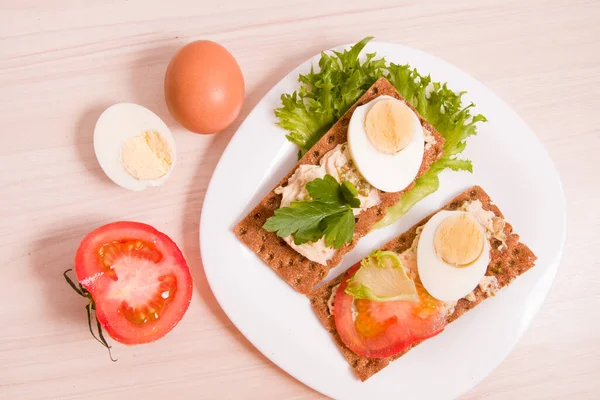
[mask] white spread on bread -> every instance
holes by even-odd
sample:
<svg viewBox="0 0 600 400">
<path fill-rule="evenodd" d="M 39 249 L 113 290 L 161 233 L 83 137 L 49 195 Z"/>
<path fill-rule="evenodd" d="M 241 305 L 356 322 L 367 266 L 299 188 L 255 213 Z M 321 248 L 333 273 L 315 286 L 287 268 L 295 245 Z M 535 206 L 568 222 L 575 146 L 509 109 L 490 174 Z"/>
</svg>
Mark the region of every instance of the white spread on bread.
<svg viewBox="0 0 600 400">
<path fill-rule="evenodd" d="M 332 291 L 330 296 L 327 302 L 328 310 L 330 315 L 333 315 L 334 305 L 335 297 L 340 284 L 337 284 L 331 289 Z"/>
<path fill-rule="evenodd" d="M 476 301 L 476 297 L 474 293 L 472 292 L 470 293 L 464 297 L 462 297 L 466 300 L 470 302 L 472 302 Z"/>
<path fill-rule="evenodd" d="M 425 146 L 425 150 L 428 150 L 433 145 L 436 143 L 436 139 L 432 132 L 427 129 L 423 126 L 424 138 Z"/>
<path fill-rule="evenodd" d="M 507 238 L 504 232 L 505 222 L 503 218 L 498 217 L 491 211 L 483 209 L 483 206 L 480 200 L 476 200 L 464 202 L 460 208 L 460 210 L 468 212 L 485 228 L 487 239 L 494 238 L 502 242 L 498 250 L 503 250 L 506 246 L 505 242 Z"/>
<path fill-rule="evenodd" d="M 480 288 L 487 297 L 494 296 L 497 292 L 499 289 L 499 287 L 497 279 L 495 276 L 484 276 L 479 284 Z"/>
<path fill-rule="evenodd" d="M 342 144 L 327 152 L 321 159 L 319 165 L 300 165 L 289 179 L 286 186 L 279 186 L 274 192 L 282 195 L 281 207 L 289 206 L 291 202 L 296 201 L 309 200 L 310 196 L 305 187 L 308 182 L 318 178 L 322 178 L 327 174 L 332 175 L 339 183 L 343 180 L 351 182 L 358 190 L 358 198 L 361 202 L 360 208 L 352 209 L 356 217 L 364 210 L 379 204 L 380 198 L 377 190 L 362 178 L 356 169 L 350 155 L 346 144 Z M 324 265 L 333 257 L 336 251 L 333 247 L 326 246 L 324 238 L 312 243 L 307 243 L 299 245 L 294 244 L 293 236 L 283 238 L 292 248 L 311 261 Z"/>
<path fill-rule="evenodd" d="M 336 284 L 331 290 L 331 294 L 327 302 L 327 304 L 329 315 L 333 316 L 334 312 L 334 305 L 336 294 L 339 288 L 340 284 Z M 358 315 L 358 311 L 354 303 L 355 302 L 352 302 L 351 311 L 351 316 L 353 321 L 356 321 L 356 319 Z"/>
</svg>

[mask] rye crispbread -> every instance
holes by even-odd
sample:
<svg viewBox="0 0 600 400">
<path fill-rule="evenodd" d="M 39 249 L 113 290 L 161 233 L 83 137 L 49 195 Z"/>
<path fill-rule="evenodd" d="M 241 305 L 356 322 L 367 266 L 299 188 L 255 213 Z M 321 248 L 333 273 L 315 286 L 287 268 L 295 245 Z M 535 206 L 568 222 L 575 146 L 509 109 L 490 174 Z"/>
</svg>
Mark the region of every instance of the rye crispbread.
<svg viewBox="0 0 600 400">
<path fill-rule="evenodd" d="M 234 231 L 237 237 L 254 252 L 272 269 L 297 291 L 301 293 L 309 293 L 327 274 L 329 270 L 340 262 L 343 256 L 355 246 L 360 239 L 370 231 L 374 224 L 383 218 L 388 207 L 396 203 L 404 193 L 414 185 L 414 180 L 404 191 L 387 193 L 379 191 L 381 203 L 362 212 L 357 218 L 352 242 L 337 250 L 334 256 L 325 266 L 307 259 L 293 249 L 273 232 L 266 231 L 262 227 L 266 220 L 274 214 L 274 210 L 279 209 L 282 196 L 273 192 L 278 187 L 285 184 L 300 164 L 318 164 L 322 156 L 336 146 L 347 142 L 347 129 L 350 118 L 355 108 L 368 102 L 381 95 L 388 95 L 404 101 L 418 116 L 424 129 L 430 131 L 436 139 L 434 144 L 426 148 L 421 166 L 417 176 L 422 176 L 443 153 L 444 138 L 405 101 L 389 81 L 382 77 L 377 80 L 367 91 L 299 161 L 297 165 L 274 187 L 248 215 L 235 226 Z"/>
<path fill-rule="evenodd" d="M 346 359 L 362 382 L 387 366 L 392 361 L 396 360 L 411 349 L 392 357 L 376 359 L 358 356 L 345 346 L 336 330 L 334 317 L 330 315 L 327 304 L 333 288 L 342 282 L 346 273 L 342 274 L 330 282 L 314 291 L 308 296 L 314 311 L 324 326 L 331 334 Z M 498 249 L 502 242 L 495 239 L 491 240 L 490 262 L 486 274 L 497 277 L 499 289 L 505 287 L 515 278 L 532 268 L 537 257 L 525 244 L 519 242 L 519 236 L 512 232 L 512 227 L 507 221 L 504 230 L 507 237 L 506 248 L 501 251 Z M 480 200 L 484 209 L 492 211 L 496 216 L 504 218 L 500 211 L 481 187 L 475 186 L 460 194 L 440 210 L 454 210 L 460 207 L 467 200 Z M 401 253 L 411 246 L 416 236 L 417 227 L 424 225 L 437 211 L 422 220 L 406 232 L 382 246 L 380 250 L 389 250 Z M 454 321 L 467 311 L 473 308 L 484 300 L 486 296 L 478 286 L 474 291 L 476 300 L 472 302 L 465 299 L 459 300 L 454 311 L 448 318 L 448 323 Z"/>
</svg>

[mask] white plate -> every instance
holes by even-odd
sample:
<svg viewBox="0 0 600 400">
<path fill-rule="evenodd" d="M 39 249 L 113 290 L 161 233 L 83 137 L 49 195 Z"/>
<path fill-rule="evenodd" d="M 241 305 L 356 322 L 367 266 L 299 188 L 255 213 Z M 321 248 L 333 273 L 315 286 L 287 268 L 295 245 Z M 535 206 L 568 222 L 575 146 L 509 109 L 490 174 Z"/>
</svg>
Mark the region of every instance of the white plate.
<svg viewBox="0 0 600 400">
<path fill-rule="evenodd" d="M 366 398 L 440 399 L 457 397 L 471 388 L 493 370 L 509 353 L 541 305 L 554 278 L 564 245 L 566 222 L 565 201 L 559 177 L 545 149 L 523 120 L 480 82 L 445 62 L 425 53 L 392 43 L 371 42 L 362 53 L 374 52 L 392 62 L 409 64 L 438 81 L 448 82 L 451 89 L 468 91 L 465 101 L 474 100 L 478 111 L 490 120 L 480 126 L 478 136 L 470 138 L 464 155 L 474 162 L 474 174 L 443 171 L 439 190 L 418 204 L 398 223 L 367 235 L 359 244 L 327 278 L 333 278 L 377 247 L 400 233 L 471 185 L 479 184 L 490 194 L 522 239 L 539 257 L 536 266 L 494 297 L 486 301 L 451 325 L 441 334 L 425 342 L 364 383 L 357 379 L 327 332 L 315 316 L 306 297 L 296 293 L 255 255 L 235 238 L 232 229 L 280 179 L 296 162 L 296 147 L 285 140 L 283 130 L 276 126 L 273 110 L 280 105 L 280 95 L 298 89 L 297 74 L 307 72 L 320 56 L 315 56 L 290 73 L 263 98 L 242 124 L 223 154 L 210 182 L 204 203 L 200 228 L 201 253 L 207 278 L 218 301 L 233 323 L 258 349 L 280 367 L 305 384 L 326 395 L 337 399 Z"/>
</svg>

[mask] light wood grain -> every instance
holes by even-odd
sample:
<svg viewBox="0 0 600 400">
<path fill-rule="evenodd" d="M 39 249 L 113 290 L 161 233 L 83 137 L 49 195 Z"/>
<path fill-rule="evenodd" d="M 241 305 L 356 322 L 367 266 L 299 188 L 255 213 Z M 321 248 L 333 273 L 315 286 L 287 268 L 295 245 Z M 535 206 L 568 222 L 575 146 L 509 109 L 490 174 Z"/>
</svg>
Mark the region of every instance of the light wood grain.
<svg viewBox="0 0 600 400">
<path fill-rule="evenodd" d="M 549 297 L 512 354 L 464 399 L 536 399 L 563 398 L 590 399 L 600 397 L 600 257 L 600 188 L 598 174 L 600 167 L 600 3 L 592 0 L 433 2 L 400 2 L 388 0 L 330 2 L 306 0 L 297 2 L 224 0 L 218 2 L 129 0 L 97 1 L 0 0 L 0 253 L 2 257 L 0 288 L 0 399 L 57 399 L 268 398 L 305 399 L 322 397 L 273 365 L 244 339 L 219 307 L 207 285 L 200 260 L 198 222 L 206 188 L 217 161 L 240 122 L 267 90 L 291 69 L 316 52 L 369 35 L 415 47 L 440 57 L 478 78 L 509 103 L 526 120 L 545 145 L 560 170 L 568 202 L 569 228 L 563 262 Z M 169 234 L 183 248 L 192 269 L 196 290 L 187 316 L 171 334 L 154 344 L 130 348 L 114 346 L 119 362 L 113 364 L 87 331 L 84 304 L 65 284 L 60 273 L 71 266 L 74 252 L 83 234 L 104 222 L 126 219 L 144 221 Z M 202 38 L 220 41 L 237 57 L 246 77 L 247 99 L 239 120 L 230 128 L 216 136 L 193 135 L 174 123 L 163 102 L 162 79 L 168 60 L 183 43 Z M 98 116 L 109 104 L 132 101 L 152 109 L 172 127 L 180 155 L 174 173 L 164 187 L 141 194 L 128 192 L 111 183 L 102 173 L 92 150 L 92 130 Z"/>
</svg>

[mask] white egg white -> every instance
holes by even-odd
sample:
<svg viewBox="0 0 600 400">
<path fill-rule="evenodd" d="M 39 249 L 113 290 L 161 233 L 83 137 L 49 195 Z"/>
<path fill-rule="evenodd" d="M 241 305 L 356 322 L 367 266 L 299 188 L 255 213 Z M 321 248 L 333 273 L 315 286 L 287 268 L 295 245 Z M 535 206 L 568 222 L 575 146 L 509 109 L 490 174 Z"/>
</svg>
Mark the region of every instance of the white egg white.
<svg viewBox="0 0 600 400">
<path fill-rule="evenodd" d="M 134 191 L 140 191 L 152 186 L 161 186 L 170 174 L 176 161 L 176 150 L 174 138 L 166 124 L 155 114 L 146 108 L 136 104 L 128 103 L 118 103 L 105 110 L 97 121 L 94 132 L 94 148 L 96 156 L 101 167 L 108 177 L 116 184 L 126 189 Z M 137 180 L 126 171 L 121 161 L 121 150 L 126 141 L 132 137 L 142 134 L 147 131 L 157 131 L 165 141 L 170 145 L 172 153 L 172 165 L 168 172 L 162 177 L 151 180 Z"/>
<path fill-rule="evenodd" d="M 440 211 L 431 218 L 424 226 L 419 239 L 417 251 L 417 266 L 419 276 L 424 288 L 435 298 L 442 301 L 457 301 L 472 292 L 480 282 L 485 274 L 490 260 L 490 247 L 489 242 L 486 238 L 484 228 L 479 225 L 484 241 L 483 250 L 478 259 L 468 266 L 459 268 L 446 263 L 437 254 L 434 247 L 434 235 L 439 226 L 445 219 L 454 215 L 466 213 L 459 211 Z"/>
<path fill-rule="evenodd" d="M 414 129 L 411 141 L 404 149 L 395 154 L 385 154 L 378 151 L 370 141 L 365 130 L 365 119 L 370 109 L 378 102 L 386 99 L 390 99 L 405 104 L 399 100 L 387 95 L 378 97 L 364 105 L 357 107 L 353 113 L 348 126 L 348 142 L 351 155 L 358 169 L 364 178 L 374 187 L 385 192 L 395 192 L 405 189 L 416 177 L 422 162 L 424 151 L 424 135 L 422 126 L 416 114 L 410 110 L 414 120 Z"/>
</svg>

